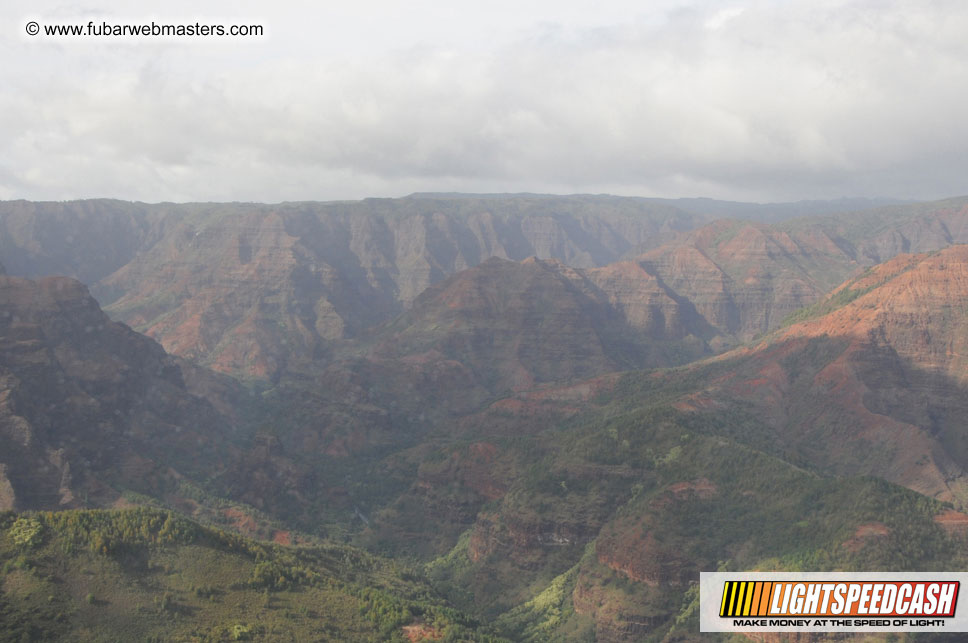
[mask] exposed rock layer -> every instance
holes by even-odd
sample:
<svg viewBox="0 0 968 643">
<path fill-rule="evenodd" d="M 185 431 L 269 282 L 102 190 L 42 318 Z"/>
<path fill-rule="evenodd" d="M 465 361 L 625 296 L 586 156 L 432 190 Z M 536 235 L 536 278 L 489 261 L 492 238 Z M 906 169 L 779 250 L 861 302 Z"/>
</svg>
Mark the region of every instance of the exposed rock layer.
<svg viewBox="0 0 968 643">
<path fill-rule="evenodd" d="M 157 343 L 106 317 L 81 283 L 66 277 L 48 277 L 36 281 L 0 275 L 0 465 L 0 502 L 22 509 L 79 506 L 88 501 L 108 504 L 117 494 L 109 484 L 122 481 L 129 487 L 146 489 L 175 462 L 196 474 L 217 460 L 215 449 L 225 450 L 229 424 L 208 402 L 188 392 L 179 366 Z"/>
</svg>

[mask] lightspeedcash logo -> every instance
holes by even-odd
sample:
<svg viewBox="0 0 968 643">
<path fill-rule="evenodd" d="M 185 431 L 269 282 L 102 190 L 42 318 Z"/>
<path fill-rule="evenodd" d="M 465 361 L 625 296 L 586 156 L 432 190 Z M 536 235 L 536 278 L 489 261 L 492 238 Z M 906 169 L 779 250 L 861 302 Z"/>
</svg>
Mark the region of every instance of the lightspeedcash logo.
<svg viewBox="0 0 968 643">
<path fill-rule="evenodd" d="M 968 579 L 968 573 L 897 573 L 808 573 L 794 574 L 772 573 L 701 573 L 701 631 L 823 631 L 829 632 L 884 631 L 968 631 L 968 622 L 963 613 L 959 619 L 957 609 L 962 581 Z"/>
</svg>

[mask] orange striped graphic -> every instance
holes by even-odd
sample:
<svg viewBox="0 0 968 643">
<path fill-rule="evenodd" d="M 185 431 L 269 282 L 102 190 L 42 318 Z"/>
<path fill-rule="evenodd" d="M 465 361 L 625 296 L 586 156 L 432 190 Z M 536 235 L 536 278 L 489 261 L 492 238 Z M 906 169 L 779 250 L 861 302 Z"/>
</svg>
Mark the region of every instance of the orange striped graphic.
<svg viewBox="0 0 968 643">
<path fill-rule="evenodd" d="M 724 588 L 720 613 L 720 617 L 765 616 L 769 614 L 769 607 L 774 583 L 761 581 L 726 581 Z"/>
</svg>

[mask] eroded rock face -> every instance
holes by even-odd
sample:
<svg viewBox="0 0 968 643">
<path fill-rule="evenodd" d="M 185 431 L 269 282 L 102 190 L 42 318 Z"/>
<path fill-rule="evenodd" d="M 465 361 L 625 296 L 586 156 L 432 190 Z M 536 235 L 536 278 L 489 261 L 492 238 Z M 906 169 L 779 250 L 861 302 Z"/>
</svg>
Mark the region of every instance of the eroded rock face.
<svg viewBox="0 0 968 643">
<path fill-rule="evenodd" d="M 158 340 L 170 352 L 233 375 L 272 380 L 286 371 L 302 371 L 311 360 L 328 360 L 335 341 L 359 336 L 362 331 L 409 308 L 424 289 L 493 256 L 518 261 L 530 256 L 558 260 L 574 268 L 591 269 L 645 251 L 639 262 L 644 275 L 628 264 L 583 277 L 634 330 L 676 341 L 695 335 L 718 351 L 772 329 L 791 311 L 810 303 L 857 268 L 888 259 L 898 252 L 931 250 L 968 240 L 962 201 L 896 208 L 775 226 L 724 221 L 682 236 L 710 220 L 712 214 L 691 214 L 657 202 L 611 197 L 546 197 L 524 196 L 419 196 L 348 203 L 147 205 L 105 200 L 58 203 L 8 202 L 0 205 L 0 253 L 13 275 L 68 274 L 87 283 L 113 316 Z"/>
<path fill-rule="evenodd" d="M 264 206 L 214 206 L 201 215 L 182 211 L 166 220 L 165 234 L 112 274 L 98 280 L 96 291 L 117 296 L 108 312 L 158 340 L 171 353 L 191 358 L 225 373 L 271 379 L 286 370 L 298 370 L 308 359 L 324 357 L 332 341 L 358 336 L 361 331 L 401 312 L 427 287 L 493 256 L 517 260 L 533 255 L 560 259 L 576 266 L 599 266 L 642 244 L 651 247 L 695 225 L 699 218 L 668 207 L 631 201 L 595 207 L 575 199 L 509 197 L 505 199 L 431 199 L 369 200 L 361 203 Z"/>
<path fill-rule="evenodd" d="M 629 329 L 640 335 L 658 341 L 678 341 L 690 336 L 698 338 L 707 338 L 716 332 L 700 318 L 691 302 L 682 299 L 636 262 L 626 261 L 587 271 L 581 276 L 597 288 L 604 300 L 618 315 Z"/>
<path fill-rule="evenodd" d="M 110 312 L 160 341 L 170 352 L 194 359 L 223 372 L 265 378 L 305 367 L 308 361 L 327 356 L 334 340 L 358 336 L 365 329 L 410 306 L 415 317 L 434 320 L 453 308 L 472 321 L 489 322 L 506 313 L 500 324 L 521 326 L 536 316 L 548 334 L 556 330 L 555 320 L 594 326 L 591 336 L 545 337 L 546 347 L 587 347 L 588 353 L 565 359 L 565 377 L 586 376 L 615 366 L 614 354 L 644 358 L 648 365 L 662 365 L 669 356 L 621 336 L 629 331 L 650 341 L 646 343 L 696 341 L 676 348 L 681 361 L 701 354 L 707 341 L 722 347 L 775 327 L 787 314 L 819 297 L 831 285 L 813 275 L 819 262 L 836 262 L 838 281 L 856 264 L 826 237 L 812 246 L 764 225 L 725 222 L 702 229 L 685 242 L 657 249 L 634 261 L 590 269 L 603 257 L 616 258 L 621 245 L 603 224 L 584 223 L 596 234 L 610 238 L 611 252 L 582 235 L 598 252 L 579 251 L 567 218 L 537 217 L 514 222 L 486 213 L 459 222 L 442 214 L 394 219 L 366 215 L 355 219 L 308 211 L 271 210 L 225 216 L 204 225 L 188 219 L 173 227 L 163 240 L 97 285 L 101 289 L 126 293 L 110 306 Z M 526 253 L 549 259 L 526 262 L 512 276 L 510 267 L 491 263 L 482 270 L 418 298 L 420 292 L 456 272 L 481 263 L 489 256 L 521 260 Z M 548 377 L 525 366 L 507 365 L 506 375 L 524 387 Z M 495 336 L 460 340 L 472 351 Z M 566 372 L 577 358 L 588 364 L 584 372 Z M 626 341 L 621 347 L 598 347 L 603 339 Z"/>
<path fill-rule="evenodd" d="M 526 390 L 540 384 L 591 377 L 623 368 L 676 365 L 707 351 L 702 323 L 687 302 L 678 301 L 636 264 L 623 263 L 592 270 L 574 269 L 556 261 L 531 258 L 518 263 L 493 258 L 472 269 L 463 271 L 428 289 L 415 301 L 412 309 L 376 333 L 371 354 L 386 358 L 401 358 L 409 354 L 427 354 L 432 351 L 465 365 L 485 388 L 493 392 Z"/>
<path fill-rule="evenodd" d="M 576 613 L 593 617 L 595 624 L 595 641 L 622 643 L 642 640 L 663 623 L 664 617 L 638 612 L 619 597 L 615 597 L 615 590 L 603 586 L 595 576 L 584 569 L 579 575 L 571 596 L 572 604 Z"/>
<path fill-rule="evenodd" d="M 790 234 L 762 224 L 723 221 L 711 224 L 693 233 L 683 240 L 649 252 L 639 258 L 641 265 L 680 297 L 691 302 L 703 320 L 721 336 L 744 340 L 777 327 L 787 315 L 816 300 L 859 265 L 823 234 L 794 238 Z"/>
<path fill-rule="evenodd" d="M 725 355 L 721 359 L 749 358 L 707 391 L 685 406 L 712 401 L 728 405 L 731 400 L 745 400 L 759 407 L 786 444 L 815 464 L 846 475 L 867 474 L 882 477 L 928 495 L 952 501 L 965 498 L 964 470 L 968 464 L 963 419 L 968 411 L 965 392 L 968 369 L 968 247 L 955 246 L 931 255 L 901 255 L 844 284 L 831 298 L 833 310 L 791 326 L 756 347 Z"/>
<path fill-rule="evenodd" d="M 398 357 L 410 352 L 421 353 L 433 348 L 469 367 L 492 390 L 530 388 L 537 382 L 593 375 L 613 367 L 606 350 L 595 331 L 601 312 L 562 275 L 559 267 L 535 260 L 518 263 L 492 258 L 479 267 L 460 273 L 428 291 L 417 300 L 413 310 L 395 323 L 394 332 L 376 350 L 377 354 Z"/>
<path fill-rule="evenodd" d="M 124 463 L 129 454 L 140 453 L 163 471 L 171 466 L 200 470 L 218 460 L 213 455 L 229 423 L 207 402 L 188 393 L 178 365 L 156 343 L 107 318 L 82 284 L 70 278 L 50 277 L 37 280 L 0 276 L 0 462 L 4 467 L 0 490 L 6 504 L 15 503 L 19 509 L 76 507 L 89 502 L 109 504 L 117 494 L 108 487 L 109 481 L 124 482 L 134 487 L 150 485 L 151 471 L 126 479 Z"/>
<path fill-rule="evenodd" d="M 649 512 L 618 517 L 604 527 L 596 542 L 596 553 L 599 564 L 622 574 L 631 580 L 653 587 L 680 586 L 694 578 L 696 561 L 690 561 L 683 557 L 680 548 L 681 543 L 663 541 L 657 538 L 649 522 L 654 519 Z M 677 505 L 716 498 L 718 491 L 717 486 L 706 478 L 677 482 L 663 489 L 648 505 L 650 511 L 670 508 Z"/>
<path fill-rule="evenodd" d="M 548 551 L 563 547 L 572 547 L 578 550 L 594 539 L 600 526 L 600 520 L 584 523 L 576 521 L 555 521 L 532 516 L 528 517 L 506 511 L 500 514 L 480 513 L 470 536 L 468 556 L 472 562 L 479 562 L 492 555 L 498 554 L 511 560 L 522 569 L 538 569 L 542 559 Z"/>
<path fill-rule="evenodd" d="M 886 208 L 847 216 L 809 219 L 774 226 L 740 221 L 717 221 L 637 258 L 643 268 L 678 295 L 693 304 L 701 317 L 722 336 L 745 341 L 776 328 L 791 313 L 819 299 L 843 280 L 865 267 L 884 262 L 901 253 L 933 251 L 968 241 L 968 208 L 962 199 L 923 207 L 921 211 L 907 207 Z"/>
</svg>

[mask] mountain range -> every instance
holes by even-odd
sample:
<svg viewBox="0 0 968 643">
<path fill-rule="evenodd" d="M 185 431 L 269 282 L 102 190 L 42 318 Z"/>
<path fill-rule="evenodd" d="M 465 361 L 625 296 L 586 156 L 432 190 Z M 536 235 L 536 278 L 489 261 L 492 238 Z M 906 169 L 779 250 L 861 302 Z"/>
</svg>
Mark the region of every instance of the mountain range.
<svg viewBox="0 0 968 643">
<path fill-rule="evenodd" d="M 341 546 L 338 556 L 371 562 L 335 570 L 325 583 L 351 583 L 355 598 L 326 598 L 347 605 L 378 585 L 397 617 L 321 624 L 335 639 L 357 630 L 381 638 L 434 639 L 446 629 L 479 640 L 689 640 L 697 637 L 697 572 L 718 569 L 961 569 L 968 553 L 966 397 L 968 338 L 968 198 L 928 203 L 816 202 L 762 206 L 699 200 L 663 201 L 602 196 L 427 195 L 341 203 L 147 205 L 105 200 L 61 203 L 0 202 L 0 470 L 3 583 L 0 615 L 37 629 L 34 589 L 41 582 L 63 613 L 57 636 L 78 635 L 98 610 L 78 591 L 54 591 L 58 574 L 71 588 L 91 585 L 71 569 L 80 563 L 128 583 L 148 582 L 150 567 L 67 556 L 54 565 L 53 545 L 79 539 L 68 524 L 31 510 L 54 510 L 112 527 L 114 518 L 84 518 L 92 508 L 169 513 L 209 544 L 189 555 L 199 541 L 114 535 L 142 560 L 220 559 L 230 536 L 192 530 L 220 529 L 278 543 L 251 556 L 290 569 L 302 550 Z M 228 636 L 240 615 L 200 608 L 188 587 L 168 581 L 139 589 L 147 602 L 155 585 L 187 606 L 160 612 L 184 628 Z M 226 580 L 222 592 L 266 591 L 266 605 L 296 603 L 294 573 L 281 585 Z M 308 632 L 273 616 L 271 627 Z"/>
</svg>

